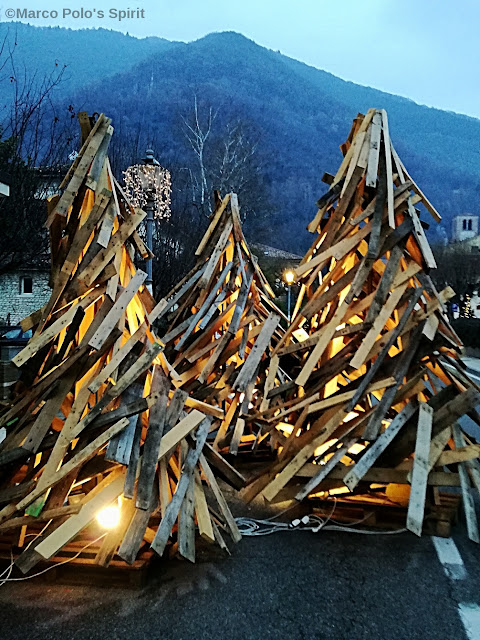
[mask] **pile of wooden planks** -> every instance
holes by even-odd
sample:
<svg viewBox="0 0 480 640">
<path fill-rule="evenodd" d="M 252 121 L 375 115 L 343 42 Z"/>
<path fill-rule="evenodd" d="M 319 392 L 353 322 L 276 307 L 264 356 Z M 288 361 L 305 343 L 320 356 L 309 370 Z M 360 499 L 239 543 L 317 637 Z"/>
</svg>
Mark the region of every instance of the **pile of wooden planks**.
<svg viewBox="0 0 480 640">
<path fill-rule="evenodd" d="M 458 419 L 466 414 L 480 426 L 480 417 L 475 408 L 480 399 L 479 387 L 467 376 L 458 356 L 461 343 L 447 319 L 445 304 L 454 293 L 450 288 L 437 292 L 428 273 L 436 266 L 417 205 L 422 205 L 437 222 L 441 218 L 409 174 L 392 145 L 386 111 L 372 109 L 364 116 L 359 113 L 342 148 L 344 159 L 335 176 L 323 176 L 330 189 L 318 202 L 318 212 L 308 229 L 317 236 L 295 272 L 301 287 L 292 323 L 276 345 L 270 364 L 272 386 L 267 391 L 268 408 L 263 407 L 254 415 L 264 434 L 275 434 L 279 458 L 256 478 L 245 491 L 247 500 L 259 495 L 268 501 L 299 500 L 314 497 L 347 501 L 405 505 L 407 528 L 420 536 L 426 507 L 438 500 L 438 487 L 461 487 L 470 538 L 478 542 L 478 530 L 471 492 L 472 484 L 480 491 L 479 445 L 473 443 L 458 425 Z M 275 376 L 279 365 L 292 379 L 286 383 Z"/>
<path fill-rule="evenodd" d="M 222 198 L 216 193 L 216 207 L 207 230 L 196 251 L 196 264 L 189 274 L 158 304 L 164 307 L 156 318 L 161 327 L 159 334 L 165 347 L 165 353 L 179 377 L 172 378 L 176 388 L 187 392 L 192 400 L 218 408 L 224 416 L 214 434 L 213 449 L 237 455 L 241 451 L 256 451 L 261 443 L 259 429 L 254 422 L 249 420 L 249 415 L 268 406 L 264 393 L 274 382 L 267 374 L 268 356 L 284 334 L 284 329 L 279 322 L 288 320 L 273 303 L 273 293 L 243 235 L 237 194 L 231 193 Z M 283 381 L 288 380 L 279 368 L 275 375 Z"/>
<path fill-rule="evenodd" d="M 25 573 L 41 561 L 57 556 L 61 549 L 81 534 L 101 543 L 94 562 L 106 567 L 116 554 L 130 564 L 147 544 L 160 556 L 173 539 L 180 555 L 194 561 L 196 529 L 203 538 L 226 549 L 223 531 L 238 541 L 240 534 L 215 478 L 218 470 L 238 488 L 244 481 L 206 442 L 209 431 L 216 429 L 224 418 L 223 410 L 191 399 L 178 383 L 179 376 L 169 363 L 151 325 L 163 312 L 164 302 L 157 305 L 144 284 L 146 274 L 135 269 L 133 261 L 136 252 L 144 258 L 151 257 L 137 231 L 146 213 L 132 207 L 112 174 L 107 153 L 113 130 L 110 120 L 102 114 L 95 120 L 82 113 L 80 118 L 83 146 L 61 185 L 61 193 L 50 199 L 47 225 L 50 235 L 53 291 L 47 305 L 22 322 L 23 330 L 34 329 L 34 336 L 13 361 L 22 371 L 13 402 L 0 414 L 0 424 L 8 432 L 0 448 L 0 535 L 13 536 L 16 563 Z M 105 509 L 120 522 L 106 533 L 96 522 Z"/>
</svg>

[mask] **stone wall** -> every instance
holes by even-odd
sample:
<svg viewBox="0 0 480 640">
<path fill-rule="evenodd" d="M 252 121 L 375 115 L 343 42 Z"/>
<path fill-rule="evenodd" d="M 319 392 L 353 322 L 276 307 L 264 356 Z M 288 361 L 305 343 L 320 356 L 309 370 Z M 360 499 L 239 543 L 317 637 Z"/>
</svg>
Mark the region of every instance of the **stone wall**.
<svg viewBox="0 0 480 640">
<path fill-rule="evenodd" d="M 48 285 L 49 274 L 47 270 L 33 269 L 19 269 L 0 276 L 0 325 L 8 322 L 8 317 L 10 313 L 9 324 L 16 325 L 25 317 L 45 305 L 50 296 L 51 290 Z M 21 293 L 21 280 L 24 276 L 31 277 L 33 282 L 32 293 Z"/>
</svg>

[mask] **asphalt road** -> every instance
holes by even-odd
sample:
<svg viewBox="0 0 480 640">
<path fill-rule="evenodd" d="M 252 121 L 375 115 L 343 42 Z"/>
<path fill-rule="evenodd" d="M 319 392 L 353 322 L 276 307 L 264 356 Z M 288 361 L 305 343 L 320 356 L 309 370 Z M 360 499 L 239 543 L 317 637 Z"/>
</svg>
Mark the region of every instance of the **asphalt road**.
<svg viewBox="0 0 480 640">
<path fill-rule="evenodd" d="M 204 557 L 195 565 L 179 561 L 162 562 L 154 579 L 143 589 L 79 587 L 33 581 L 9 583 L 0 588 L 0 636 L 2 640 L 59 638 L 63 640 L 84 639 L 133 640 L 147 638 L 154 640 L 261 639 L 320 639 L 459 640 L 480 638 L 480 625 L 476 623 L 480 601 L 479 548 L 468 540 L 460 523 L 454 537 L 461 566 L 453 567 L 456 580 L 446 574 L 453 568 L 442 565 L 432 539 L 405 533 L 387 536 L 329 532 L 284 532 L 264 537 L 244 538 L 234 549 L 231 558 L 217 554 Z M 460 608 L 466 619 L 462 622 Z"/>
<path fill-rule="evenodd" d="M 161 561 L 146 587 L 141 589 L 89 586 L 70 586 L 35 580 L 7 583 L 0 587 L 0 640 L 46 640 L 51 638 L 89 640 L 265 640 L 269 639 L 310 640 L 480 640 L 480 548 L 468 539 L 462 522 L 455 529 L 451 541 L 418 538 L 408 533 L 392 535 L 365 535 L 342 532 L 284 532 L 262 537 L 245 538 L 233 549 L 230 558 L 218 551 L 202 554 L 195 566 L 183 561 Z M 478 438 L 478 428 L 466 417 L 461 426 Z M 480 384 L 480 363 L 478 370 L 470 369 Z"/>
</svg>

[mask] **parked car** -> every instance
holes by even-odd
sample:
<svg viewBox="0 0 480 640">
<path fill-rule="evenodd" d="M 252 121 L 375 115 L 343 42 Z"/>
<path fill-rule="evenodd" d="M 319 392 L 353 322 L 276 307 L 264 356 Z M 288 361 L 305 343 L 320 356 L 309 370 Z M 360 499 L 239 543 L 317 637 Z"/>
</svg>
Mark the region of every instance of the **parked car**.
<svg viewBox="0 0 480 640">
<path fill-rule="evenodd" d="M 24 332 L 20 326 L 9 327 L 0 328 L 0 400 L 5 401 L 9 399 L 12 390 L 19 375 L 19 369 L 11 362 L 12 358 L 24 348 L 32 336 L 32 329 Z M 2 434 L 0 432 L 0 442 L 2 438 Z"/>
</svg>

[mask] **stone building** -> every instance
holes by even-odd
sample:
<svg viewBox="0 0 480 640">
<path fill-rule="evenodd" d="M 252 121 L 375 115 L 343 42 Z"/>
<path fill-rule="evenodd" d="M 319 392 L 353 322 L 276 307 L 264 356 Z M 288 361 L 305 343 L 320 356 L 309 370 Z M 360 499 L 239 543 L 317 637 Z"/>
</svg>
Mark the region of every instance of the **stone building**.
<svg viewBox="0 0 480 640">
<path fill-rule="evenodd" d="M 478 216 L 471 214 L 463 214 L 454 217 L 452 223 L 452 242 L 461 242 L 478 236 L 479 230 L 479 225 Z"/>
<path fill-rule="evenodd" d="M 0 275 L 0 326 L 9 325 L 18 325 L 21 320 L 47 303 L 50 296 L 51 290 L 48 284 L 49 278 L 49 269 L 42 267 L 33 267 L 24 266 Z"/>
<path fill-rule="evenodd" d="M 0 176 L 0 197 L 4 197 L 8 196 L 10 192 L 10 188 L 8 182 L 7 184 L 6 178 L 1 175 Z"/>
</svg>

